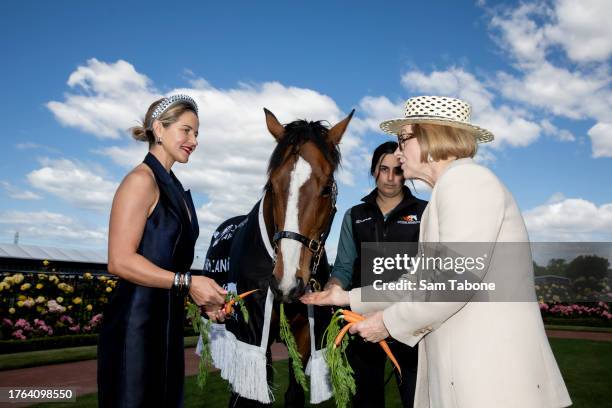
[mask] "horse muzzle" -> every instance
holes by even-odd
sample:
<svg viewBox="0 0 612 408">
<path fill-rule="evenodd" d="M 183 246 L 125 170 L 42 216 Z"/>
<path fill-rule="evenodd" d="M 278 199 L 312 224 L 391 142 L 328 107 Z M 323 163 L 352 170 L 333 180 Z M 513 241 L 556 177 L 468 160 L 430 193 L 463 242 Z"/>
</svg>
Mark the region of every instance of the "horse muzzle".
<svg viewBox="0 0 612 408">
<path fill-rule="evenodd" d="M 301 278 L 295 278 L 295 284 L 286 294 L 280 289 L 278 281 L 274 277 L 270 283 L 270 287 L 274 296 L 274 300 L 284 303 L 294 303 L 298 302 L 300 297 L 306 293 L 306 285 Z"/>
</svg>

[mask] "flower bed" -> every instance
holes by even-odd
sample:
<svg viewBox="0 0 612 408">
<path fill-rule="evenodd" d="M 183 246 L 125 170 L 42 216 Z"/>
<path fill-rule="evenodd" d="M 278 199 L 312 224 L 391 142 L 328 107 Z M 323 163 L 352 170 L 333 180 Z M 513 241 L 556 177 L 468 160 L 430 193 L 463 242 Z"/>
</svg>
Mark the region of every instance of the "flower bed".
<svg viewBox="0 0 612 408">
<path fill-rule="evenodd" d="M 0 287 L 0 340 L 23 340 L 40 337 L 96 333 L 102 320 L 102 310 L 117 283 L 117 279 L 102 275 L 96 276 L 88 272 L 81 274 L 5 273 L 1 276 Z"/>
<path fill-rule="evenodd" d="M 551 324 L 591 326 L 612 326 L 612 315 L 610 312 L 610 308 L 608 303 L 600 301 L 601 302 L 580 304 L 542 303 L 539 304 L 542 315 L 545 322 Z"/>
<path fill-rule="evenodd" d="M 0 274 L 0 353 L 6 353 L 17 350 L 21 351 L 95 344 L 103 316 L 102 313 L 118 283 L 118 278 L 108 275 L 95 275 L 89 272 L 73 274 L 51 273 L 5 273 Z M 193 329 L 186 320 L 185 335 L 193 335 Z"/>
<path fill-rule="evenodd" d="M 97 334 L 102 320 L 102 312 L 118 282 L 116 277 L 100 274 L 95 275 L 89 272 L 70 274 L 56 272 L 50 273 L 35 273 L 5 272 L 0 275 L 0 353 L 10 348 L 17 347 L 10 344 L 33 339 L 31 348 L 60 347 L 63 343 L 73 345 L 71 340 L 59 340 L 72 336 L 81 335 Z M 612 326 L 612 316 L 607 302 L 568 304 L 559 302 L 545 303 L 541 300 L 540 307 L 545 322 L 557 324 L 570 324 L 590 326 Z M 559 284 L 537 286 L 538 295 L 547 294 L 546 298 L 561 299 L 566 298 L 568 289 Z M 75 341 L 93 345 L 93 337 L 82 336 L 82 340 Z M 189 326 L 188 331 L 193 331 Z"/>
</svg>

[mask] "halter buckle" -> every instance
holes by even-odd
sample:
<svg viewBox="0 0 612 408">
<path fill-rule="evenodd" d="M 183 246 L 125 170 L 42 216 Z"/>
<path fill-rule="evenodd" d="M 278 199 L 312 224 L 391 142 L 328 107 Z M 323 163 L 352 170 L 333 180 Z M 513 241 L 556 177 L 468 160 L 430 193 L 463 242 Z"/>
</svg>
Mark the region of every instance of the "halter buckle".
<svg viewBox="0 0 612 408">
<path fill-rule="evenodd" d="M 321 245 L 319 241 L 314 240 L 310 240 L 308 244 L 308 249 L 315 253 L 318 253 L 321 247 Z"/>
</svg>

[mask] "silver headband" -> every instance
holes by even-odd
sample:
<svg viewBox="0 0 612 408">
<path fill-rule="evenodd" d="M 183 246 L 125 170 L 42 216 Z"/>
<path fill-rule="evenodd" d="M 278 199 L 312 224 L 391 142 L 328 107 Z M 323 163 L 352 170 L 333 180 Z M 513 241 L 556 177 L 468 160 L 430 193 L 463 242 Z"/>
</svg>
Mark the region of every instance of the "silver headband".
<svg viewBox="0 0 612 408">
<path fill-rule="evenodd" d="M 155 120 L 162 114 L 172 105 L 179 102 L 184 102 L 188 104 L 192 105 L 197 115 L 198 112 L 198 108 L 196 103 L 194 99 L 187 95 L 181 94 L 177 94 L 163 99 L 153 112 L 151 116 L 151 120 Z"/>
</svg>

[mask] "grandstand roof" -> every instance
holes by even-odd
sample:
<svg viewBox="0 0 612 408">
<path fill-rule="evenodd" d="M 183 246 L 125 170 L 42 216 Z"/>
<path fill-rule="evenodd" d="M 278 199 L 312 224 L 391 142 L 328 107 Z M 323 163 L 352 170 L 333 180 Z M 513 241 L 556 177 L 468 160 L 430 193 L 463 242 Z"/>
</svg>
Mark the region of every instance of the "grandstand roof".
<svg viewBox="0 0 612 408">
<path fill-rule="evenodd" d="M 74 249 L 27 245 L 4 244 L 0 243 L 0 258 L 11 258 L 56 261 L 107 264 L 107 250 L 81 249 Z M 192 269 L 200 270 L 203 266 L 203 257 L 196 257 L 192 265 Z"/>
</svg>

